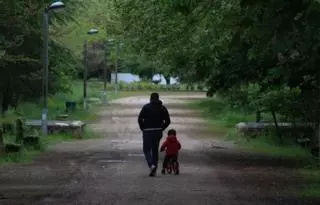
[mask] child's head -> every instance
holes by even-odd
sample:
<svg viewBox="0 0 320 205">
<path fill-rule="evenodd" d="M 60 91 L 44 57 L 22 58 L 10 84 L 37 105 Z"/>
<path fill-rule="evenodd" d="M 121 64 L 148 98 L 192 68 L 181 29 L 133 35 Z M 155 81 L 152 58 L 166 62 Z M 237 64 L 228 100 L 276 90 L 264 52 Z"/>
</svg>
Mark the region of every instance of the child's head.
<svg viewBox="0 0 320 205">
<path fill-rule="evenodd" d="M 168 132 L 168 135 L 171 135 L 176 136 L 176 130 L 172 129 L 171 128 Z"/>
</svg>

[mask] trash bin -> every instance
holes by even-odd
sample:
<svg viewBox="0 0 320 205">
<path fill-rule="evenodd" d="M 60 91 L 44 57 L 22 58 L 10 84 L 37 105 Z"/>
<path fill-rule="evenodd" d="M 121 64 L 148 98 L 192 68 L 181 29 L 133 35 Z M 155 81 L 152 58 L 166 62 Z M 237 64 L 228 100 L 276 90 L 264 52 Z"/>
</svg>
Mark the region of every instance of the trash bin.
<svg viewBox="0 0 320 205">
<path fill-rule="evenodd" d="M 74 101 L 68 101 L 65 103 L 66 107 L 66 112 L 68 113 L 73 112 L 76 108 L 76 102 Z"/>
</svg>

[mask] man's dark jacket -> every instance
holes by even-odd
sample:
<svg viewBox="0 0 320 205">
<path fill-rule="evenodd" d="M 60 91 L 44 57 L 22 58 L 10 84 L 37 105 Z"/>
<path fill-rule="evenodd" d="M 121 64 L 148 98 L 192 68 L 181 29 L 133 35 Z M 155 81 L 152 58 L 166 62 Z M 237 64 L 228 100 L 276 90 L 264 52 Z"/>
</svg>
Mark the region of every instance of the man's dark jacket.
<svg viewBox="0 0 320 205">
<path fill-rule="evenodd" d="M 162 105 L 162 101 L 160 100 L 155 100 L 143 106 L 142 110 L 141 110 L 138 118 L 138 122 L 141 130 L 165 130 L 169 125 L 171 123 L 170 118 L 168 111 L 166 107 Z"/>
</svg>

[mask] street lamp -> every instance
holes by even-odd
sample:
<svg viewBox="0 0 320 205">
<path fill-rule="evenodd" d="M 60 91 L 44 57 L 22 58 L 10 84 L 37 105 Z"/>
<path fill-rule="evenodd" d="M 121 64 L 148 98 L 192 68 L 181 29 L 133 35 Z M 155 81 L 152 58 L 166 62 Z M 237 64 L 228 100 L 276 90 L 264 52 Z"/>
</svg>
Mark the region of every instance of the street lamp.
<svg viewBox="0 0 320 205">
<path fill-rule="evenodd" d="M 103 78 L 104 83 L 103 94 L 103 104 L 107 105 L 107 75 L 108 59 L 108 52 L 110 40 L 105 41 L 107 42 L 104 41 L 103 45 L 104 53 L 104 61 Z"/>
<path fill-rule="evenodd" d="M 114 39 L 108 39 L 107 41 L 107 45 L 112 46 L 114 45 Z M 115 64 L 114 70 L 115 78 L 115 85 L 117 81 L 116 67 L 116 62 Z"/>
<path fill-rule="evenodd" d="M 115 43 L 116 49 L 116 53 L 114 69 L 115 81 L 114 80 L 115 85 L 114 86 L 114 91 L 116 95 L 118 88 L 118 64 L 119 52 L 120 48 L 122 48 L 124 44 L 120 41 L 119 41 Z M 108 42 L 109 44 L 114 45 L 115 40 L 113 39 L 109 39 Z"/>
<path fill-rule="evenodd" d="M 57 1 L 45 8 L 43 16 L 43 35 L 44 33 L 43 40 L 43 107 L 41 119 L 41 124 L 42 130 L 44 135 L 47 136 L 48 132 L 47 126 L 48 104 L 48 72 L 49 74 L 48 67 L 49 63 L 48 56 L 48 52 L 49 32 L 49 12 L 52 11 L 56 11 L 64 8 L 65 4 L 61 1 Z"/>
<path fill-rule="evenodd" d="M 83 106 L 85 110 L 88 109 L 87 96 L 87 82 L 88 64 L 88 42 L 89 41 L 85 40 L 84 47 L 84 64 L 83 81 Z M 86 33 L 89 35 L 93 35 L 98 33 L 98 30 L 94 28 L 92 28 Z"/>
<path fill-rule="evenodd" d="M 98 33 L 99 31 L 97 29 L 93 28 L 89 30 L 88 33 L 89 35 Z"/>
<path fill-rule="evenodd" d="M 118 88 L 118 61 L 120 49 L 121 48 L 123 47 L 124 43 L 123 43 L 120 41 L 116 43 L 116 53 L 115 68 L 115 94 L 117 94 Z"/>
</svg>

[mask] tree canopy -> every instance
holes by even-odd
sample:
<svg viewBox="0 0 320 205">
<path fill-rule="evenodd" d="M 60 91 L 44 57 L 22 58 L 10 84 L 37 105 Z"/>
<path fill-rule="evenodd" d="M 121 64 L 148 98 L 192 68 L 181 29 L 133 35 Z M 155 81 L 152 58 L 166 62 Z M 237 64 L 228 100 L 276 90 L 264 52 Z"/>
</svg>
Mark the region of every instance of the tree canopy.
<svg viewBox="0 0 320 205">
<path fill-rule="evenodd" d="M 319 122 L 319 104 L 319 70 L 316 66 L 319 64 L 320 24 L 318 20 L 320 13 L 320 6 L 317 0 L 225 0 L 221 1 L 193 0 L 152 1 L 132 0 L 120 1 L 114 0 L 114 4 L 122 32 L 121 37 L 126 40 L 132 54 L 142 56 L 150 62 L 156 62 L 155 69 L 161 69 L 164 64 L 163 71 L 177 76 L 186 81 L 200 82 L 205 81 L 210 91 L 216 93 L 223 93 L 226 97 L 231 98 L 233 104 L 247 105 L 248 109 L 264 110 L 265 109 L 296 121 L 304 121 Z"/>
<path fill-rule="evenodd" d="M 66 0 L 68 12 L 52 14 L 50 30 L 50 91 L 53 93 L 68 87 L 69 78 L 78 70 L 82 69 L 82 53 L 84 40 L 88 39 L 90 43 L 89 66 L 91 70 L 103 68 L 107 58 L 109 72 L 118 55 L 121 68 L 138 74 L 149 80 L 154 73 L 163 73 L 166 77 L 175 76 L 186 82 L 204 82 L 211 93 L 218 93 L 229 99 L 234 106 L 244 106 L 249 110 L 267 110 L 290 120 L 319 122 L 320 83 L 318 66 L 320 41 L 319 27 L 320 6 L 318 0 L 226 0 L 220 1 L 198 0 L 169 0 L 165 1 L 121 0 L 96 0 L 80 4 L 75 0 Z M 41 16 L 44 8 L 51 1 L 17 1 L 1 0 L 0 5 L 4 9 L 0 16 L 0 42 L 1 101 L 3 110 L 19 98 L 25 100 L 39 98 L 41 85 Z M 99 28 L 99 34 L 89 38 L 85 33 L 91 28 Z M 115 49 L 121 41 L 125 45 L 119 50 Z M 115 40 L 113 46 L 106 43 L 111 39 Z"/>
<path fill-rule="evenodd" d="M 1 10 L 0 17 L 0 71 L 0 95 L 1 111 L 7 110 L 10 105 L 13 106 L 17 105 L 18 101 L 36 99 L 40 98 L 42 87 L 42 68 L 41 64 L 42 48 L 42 18 L 44 10 L 52 1 L 43 1 L 34 0 L 26 1 L 18 1 L 2 0 L 0 3 Z M 51 28 L 50 33 L 51 40 L 49 53 L 50 57 L 49 65 L 50 69 L 50 92 L 54 93 L 60 90 L 64 90 L 68 85 L 68 77 L 72 76 L 73 68 L 72 64 L 74 63 L 72 53 L 66 48 L 59 43 L 56 39 L 58 35 L 57 31 L 60 24 L 65 24 L 70 20 L 75 9 L 73 0 L 68 0 L 64 2 L 68 4 L 67 11 L 56 15 L 51 12 L 50 19 Z"/>
</svg>

